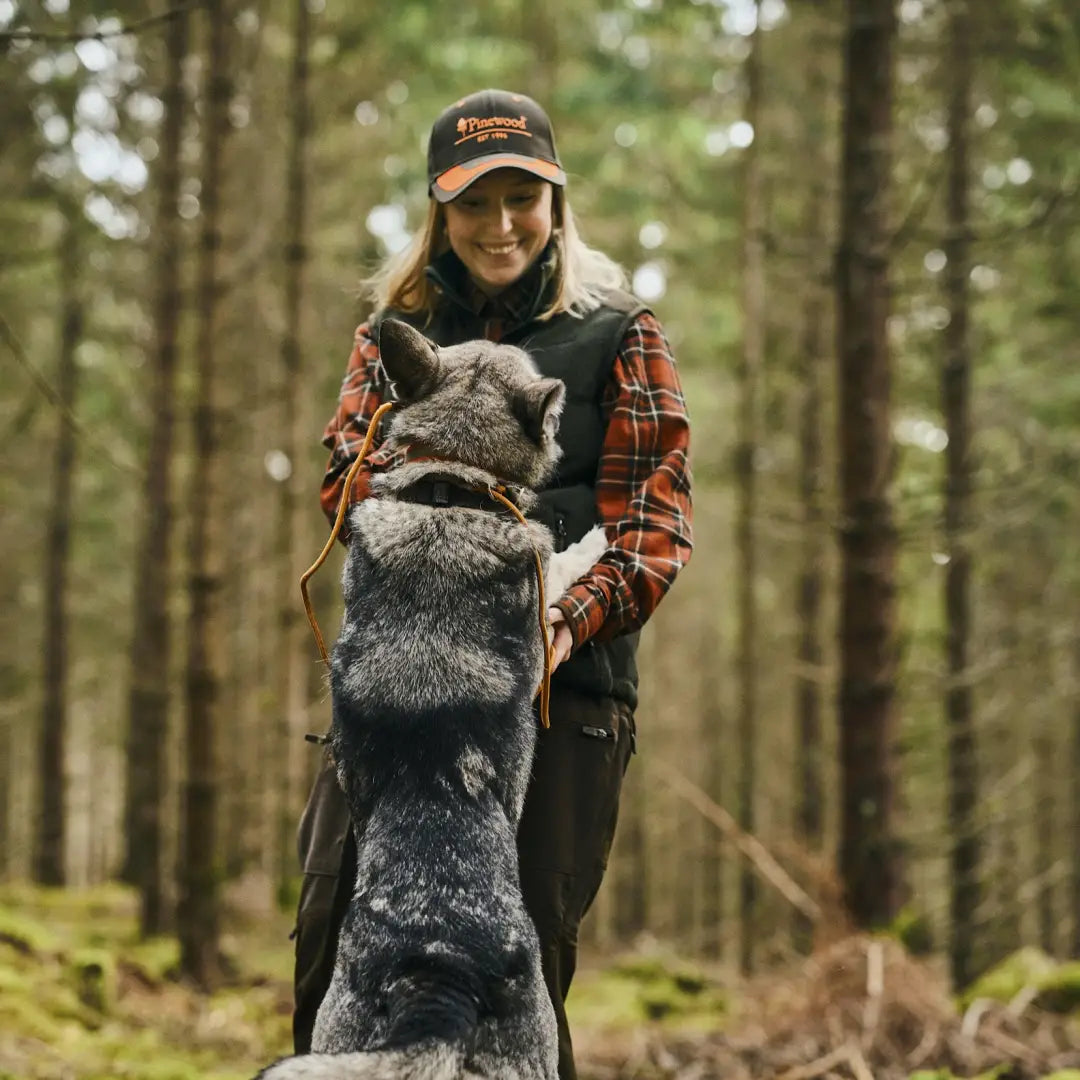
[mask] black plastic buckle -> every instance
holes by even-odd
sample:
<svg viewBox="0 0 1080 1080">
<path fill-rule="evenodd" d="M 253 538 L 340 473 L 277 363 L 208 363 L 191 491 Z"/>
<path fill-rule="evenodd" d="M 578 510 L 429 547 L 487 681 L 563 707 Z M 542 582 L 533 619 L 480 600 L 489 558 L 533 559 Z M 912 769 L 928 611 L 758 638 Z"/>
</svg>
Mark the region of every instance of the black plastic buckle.
<svg viewBox="0 0 1080 1080">
<path fill-rule="evenodd" d="M 616 739 L 616 732 L 600 727 L 587 725 L 583 725 L 581 729 L 581 734 L 586 737 L 603 740 Z"/>
</svg>

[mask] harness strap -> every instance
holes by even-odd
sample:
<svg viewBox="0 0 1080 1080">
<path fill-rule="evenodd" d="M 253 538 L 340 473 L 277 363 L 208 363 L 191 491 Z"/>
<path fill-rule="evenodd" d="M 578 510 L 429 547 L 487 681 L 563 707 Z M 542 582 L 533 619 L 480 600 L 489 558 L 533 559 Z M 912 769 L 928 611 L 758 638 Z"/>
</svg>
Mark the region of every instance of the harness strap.
<svg viewBox="0 0 1080 1080">
<path fill-rule="evenodd" d="M 551 665 L 553 646 L 549 639 L 542 562 L 538 549 L 532 544 L 538 592 L 539 623 L 544 656 L 542 681 L 538 691 L 540 720 L 545 729 L 550 727 L 550 719 L 549 712 Z M 489 495 L 509 509 L 523 526 L 528 528 L 528 522 L 515 504 L 504 495 L 500 485 L 485 489 Z"/>
<path fill-rule="evenodd" d="M 504 511 L 489 498 L 486 488 L 464 487 L 456 482 L 438 479 L 419 481 L 385 496 L 400 501 L 430 506 L 436 508 L 462 508 L 482 510 L 499 515 L 504 515 Z"/>
</svg>

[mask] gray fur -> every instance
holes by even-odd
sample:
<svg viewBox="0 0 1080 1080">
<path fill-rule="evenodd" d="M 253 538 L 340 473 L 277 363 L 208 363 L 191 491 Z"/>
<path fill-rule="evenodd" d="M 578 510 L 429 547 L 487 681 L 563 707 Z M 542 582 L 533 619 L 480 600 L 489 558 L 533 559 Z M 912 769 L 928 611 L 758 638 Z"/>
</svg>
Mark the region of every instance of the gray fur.
<svg viewBox="0 0 1080 1080">
<path fill-rule="evenodd" d="M 285 1059 L 259 1075 L 269 1080 L 556 1080 L 557 1038 L 554 1013 L 541 973 L 538 939 L 521 897 L 515 841 L 537 734 L 532 701 L 543 671 L 533 547 L 546 567 L 552 552 L 548 530 L 488 510 L 424 505 L 396 498 L 418 480 L 438 478 L 472 488 L 504 483 L 524 509 L 558 462 L 557 427 L 565 390 L 561 381 L 542 378 L 525 352 L 480 341 L 439 350 L 406 324 L 385 321 L 380 338 L 382 361 L 400 399 L 390 424 L 390 441 L 437 460 L 414 461 L 372 479 L 373 496 L 350 510 L 351 543 L 343 575 L 345 615 L 332 658 L 333 723 L 330 741 L 357 832 L 358 870 L 354 894 L 342 928 L 335 971 L 315 1024 L 312 1055 Z"/>
</svg>

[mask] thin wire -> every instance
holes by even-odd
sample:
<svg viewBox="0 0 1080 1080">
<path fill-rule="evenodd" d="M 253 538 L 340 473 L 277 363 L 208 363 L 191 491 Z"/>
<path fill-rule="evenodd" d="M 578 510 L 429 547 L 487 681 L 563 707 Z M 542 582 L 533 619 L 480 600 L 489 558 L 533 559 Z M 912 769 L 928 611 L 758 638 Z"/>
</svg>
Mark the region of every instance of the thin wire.
<svg viewBox="0 0 1080 1080">
<path fill-rule="evenodd" d="M 192 0 L 190 2 L 132 23 L 126 24 L 115 30 L 91 32 L 63 32 L 39 31 L 24 27 L 0 32 L 0 43 L 16 41 L 68 43 L 92 40 L 103 41 L 120 37 L 138 34 L 157 25 L 199 9 L 203 6 L 204 0 Z"/>
<path fill-rule="evenodd" d="M 40 392 L 60 414 L 64 421 L 79 437 L 86 445 L 95 447 L 114 468 L 125 474 L 141 478 L 143 474 L 142 470 L 133 464 L 119 460 L 108 446 L 89 433 L 81 423 L 69 406 L 64 403 L 59 394 L 35 366 L 29 357 L 26 350 L 4 317 L 0 313 L 0 336 L 16 359 L 25 370 L 35 386 Z"/>
</svg>

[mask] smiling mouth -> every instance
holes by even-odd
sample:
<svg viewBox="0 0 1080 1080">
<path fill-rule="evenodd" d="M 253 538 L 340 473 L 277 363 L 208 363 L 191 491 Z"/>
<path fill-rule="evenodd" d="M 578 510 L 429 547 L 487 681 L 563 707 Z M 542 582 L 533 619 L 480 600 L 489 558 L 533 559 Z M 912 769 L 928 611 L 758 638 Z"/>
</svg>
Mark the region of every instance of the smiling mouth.
<svg viewBox="0 0 1080 1080">
<path fill-rule="evenodd" d="M 513 252 L 519 246 L 519 242 L 514 242 L 495 245 L 487 244 L 479 244 L 477 245 L 484 254 L 498 256 L 507 255 Z"/>
</svg>

